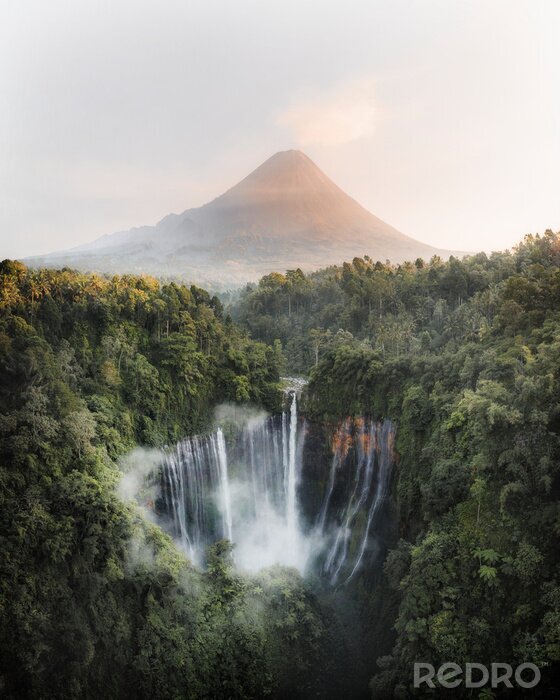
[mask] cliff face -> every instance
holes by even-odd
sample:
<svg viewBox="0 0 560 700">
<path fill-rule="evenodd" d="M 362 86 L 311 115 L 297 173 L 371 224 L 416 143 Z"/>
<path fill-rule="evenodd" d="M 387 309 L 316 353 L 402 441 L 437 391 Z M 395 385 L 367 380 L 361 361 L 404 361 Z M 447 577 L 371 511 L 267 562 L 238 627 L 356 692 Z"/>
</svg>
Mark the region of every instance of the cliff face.
<svg viewBox="0 0 560 700">
<path fill-rule="evenodd" d="M 329 589 L 376 573 L 396 535 L 396 521 L 392 486 L 396 463 L 394 424 L 389 420 L 377 421 L 364 417 L 348 417 L 335 424 L 311 421 L 298 413 L 296 396 L 292 393 L 290 406 L 282 414 L 253 416 L 242 426 L 223 426 L 207 434 L 185 438 L 162 455 L 157 506 L 162 522 L 192 561 L 204 566 L 207 548 L 221 538 L 234 542 L 236 563 L 243 570 L 258 571 L 267 566 L 280 564 L 297 568 L 303 574 L 317 575 Z"/>
<path fill-rule="evenodd" d="M 398 529 L 395 502 L 392 491 L 397 460 L 394 447 L 395 429 L 391 421 L 376 421 L 363 417 L 348 417 L 336 424 L 306 421 L 306 436 L 303 452 L 299 497 L 304 521 L 320 535 L 322 552 L 317 563 L 322 575 L 332 584 L 348 582 L 360 574 L 376 574 L 388 548 L 396 540 Z"/>
</svg>

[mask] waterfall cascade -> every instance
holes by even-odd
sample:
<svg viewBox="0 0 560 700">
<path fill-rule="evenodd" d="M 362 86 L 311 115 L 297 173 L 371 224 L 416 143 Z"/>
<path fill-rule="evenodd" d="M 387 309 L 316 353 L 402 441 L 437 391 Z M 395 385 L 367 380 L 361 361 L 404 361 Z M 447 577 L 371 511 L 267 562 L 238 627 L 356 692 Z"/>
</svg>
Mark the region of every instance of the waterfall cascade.
<svg viewBox="0 0 560 700">
<path fill-rule="evenodd" d="M 317 527 L 325 542 L 325 556 L 323 562 L 323 572 L 333 585 L 341 580 L 348 581 L 360 570 L 368 547 L 373 527 L 389 494 L 391 470 L 394 460 L 394 428 L 391 421 L 378 422 L 361 419 L 348 419 L 338 427 L 333 440 L 333 455 L 328 484 L 317 523 Z M 343 492 L 342 507 L 337 509 L 329 508 L 337 489 Z M 330 510 L 332 520 L 327 519 Z"/>
<path fill-rule="evenodd" d="M 348 419 L 335 430 L 332 445 L 333 454 L 319 507 L 311 518 L 303 518 L 300 500 L 305 496 L 304 442 L 307 428 L 306 423 L 298 417 L 296 392 L 290 394 L 289 409 L 279 416 L 253 418 L 237 431 L 224 433 L 221 428 L 209 435 L 190 438 L 182 441 L 166 455 L 162 467 L 161 493 L 163 506 L 171 531 L 193 562 L 202 564 L 206 547 L 220 538 L 227 538 L 235 544 L 234 557 L 240 569 L 255 570 L 274 564 L 294 566 L 303 572 L 311 563 L 332 585 L 350 580 L 369 559 L 374 543 L 379 517 L 389 492 L 391 469 L 393 462 L 393 427 L 390 421 L 378 422 L 361 419 Z"/>
<path fill-rule="evenodd" d="M 193 562 L 201 563 L 207 546 L 218 539 L 227 538 L 235 543 L 235 560 L 242 568 L 253 569 L 276 563 L 296 566 L 303 570 L 307 551 L 298 524 L 298 507 L 297 494 L 305 426 L 298 418 L 296 393 L 290 396 L 290 410 L 280 416 L 250 419 L 242 430 L 227 441 L 221 428 L 208 436 L 189 438 L 181 442 L 166 456 L 162 471 L 162 493 L 165 510 L 170 518 L 172 531 Z"/>
</svg>

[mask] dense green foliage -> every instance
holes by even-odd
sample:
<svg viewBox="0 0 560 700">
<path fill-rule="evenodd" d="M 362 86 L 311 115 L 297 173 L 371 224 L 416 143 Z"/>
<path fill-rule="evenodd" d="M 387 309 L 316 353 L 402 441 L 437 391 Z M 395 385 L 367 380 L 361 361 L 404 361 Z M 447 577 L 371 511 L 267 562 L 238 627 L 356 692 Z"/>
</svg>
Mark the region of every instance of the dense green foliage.
<svg viewBox="0 0 560 700">
<path fill-rule="evenodd" d="M 390 266 L 362 259 L 306 277 L 298 271 L 285 275 L 270 275 L 244 293 L 235 313 L 256 336 L 268 342 L 280 339 L 294 370 L 311 370 L 307 411 L 322 419 L 353 413 L 389 417 L 397 421 L 397 447 L 400 457 L 395 487 L 403 538 L 390 553 L 385 564 L 387 595 L 397 597 L 397 620 L 386 619 L 386 629 L 394 625 L 397 637 L 391 654 L 379 660 L 378 672 L 373 681 L 374 697 L 409 697 L 414 661 L 430 661 L 437 667 L 444 662 L 535 662 L 543 668 L 542 693 L 551 688 L 560 660 L 560 448 L 560 236 L 547 232 L 541 237 L 529 237 L 510 254 L 477 255 L 466 259 Z M 364 609 L 371 605 L 368 595 L 381 595 L 378 589 L 362 592 Z"/>
<path fill-rule="evenodd" d="M 257 338 L 271 345 L 278 341 L 282 344 L 290 372 L 305 373 L 330 351 L 342 347 L 357 347 L 376 350 L 383 359 L 404 357 L 437 350 L 453 338 L 459 343 L 466 337 L 470 339 L 493 321 L 499 285 L 507 278 L 516 273 L 516 262 L 510 253 L 496 253 L 489 257 L 482 253 L 461 261 L 452 257 L 446 264 L 437 256 L 427 263 L 421 260 L 396 266 L 359 258 L 350 263 L 306 275 L 299 270 L 288 271 L 285 275 L 274 273 L 262 278 L 258 285 L 248 285 L 232 310 L 235 317 Z M 475 295 L 478 301 L 475 306 L 462 303 Z"/>
<path fill-rule="evenodd" d="M 153 279 L 128 276 L 109 279 L 67 271 L 29 271 L 22 264 L 6 261 L 0 267 L 0 696 L 8 698 L 230 698 L 291 697 L 326 682 L 325 664 L 332 655 L 325 614 L 295 572 L 280 570 L 265 572 L 252 580 L 237 575 L 230 564 L 230 543 L 218 542 L 209 554 L 207 572 L 196 571 L 177 551 L 168 536 L 118 499 L 114 488 L 119 476 L 115 460 L 135 444 L 161 444 L 206 426 L 214 403 L 224 400 L 249 401 L 274 409 L 278 400 L 278 356 L 263 344 L 251 341 L 224 318 L 219 301 L 196 287 L 162 286 Z"/>
<path fill-rule="evenodd" d="M 268 276 L 244 291 L 230 312 L 255 339 L 251 340 L 226 315 L 219 300 L 200 290 L 133 276 L 103 278 L 64 271 L 30 271 L 18 263 L 4 262 L 0 268 L 0 693 L 9 698 L 180 698 L 341 697 L 351 686 L 353 646 L 382 651 L 375 668 L 369 660 L 374 698 L 411 696 L 413 662 L 535 662 L 542 668 L 543 680 L 535 696 L 545 696 L 557 683 L 560 658 L 560 235 L 529 237 L 512 252 L 392 266 L 362 259 L 307 276 L 298 270 Z M 382 578 L 367 569 L 347 589 L 323 595 L 336 598 L 343 615 L 337 620 L 294 571 L 274 567 L 250 578 L 234 572 L 228 542 L 219 542 L 209 551 L 207 571 L 197 571 L 177 551 L 168 537 L 115 495 L 118 458 L 137 444 L 160 445 L 206 428 L 215 404 L 224 400 L 278 408 L 280 367 L 310 375 L 305 407 L 309 417 L 330 422 L 352 413 L 396 421 L 398 461 L 394 486 L 399 532 L 386 559 Z"/>
</svg>

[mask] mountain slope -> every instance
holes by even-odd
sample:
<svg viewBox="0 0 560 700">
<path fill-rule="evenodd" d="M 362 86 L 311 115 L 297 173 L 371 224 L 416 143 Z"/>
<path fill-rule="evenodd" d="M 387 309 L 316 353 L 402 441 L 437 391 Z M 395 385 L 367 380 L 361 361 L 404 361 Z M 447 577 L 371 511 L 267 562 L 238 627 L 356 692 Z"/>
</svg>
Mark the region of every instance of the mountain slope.
<svg viewBox="0 0 560 700">
<path fill-rule="evenodd" d="M 404 235 L 366 210 L 337 186 L 303 152 L 292 150 L 275 154 L 227 192 L 202 207 L 190 209 L 179 215 L 171 214 L 154 226 L 145 226 L 103 237 L 89 244 L 39 258 L 28 259 L 28 264 L 49 266 L 68 265 L 83 269 L 107 272 L 140 272 L 189 278 L 198 282 L 234 284 L 253 280 L 271 271 L 299 267 L 308 271 L 368 254 L 372 258 L 397 262 L 418 257 L 428 258 L 435 254 L 449 256 L 449 251 L 440 251 Z"/>
</svg>

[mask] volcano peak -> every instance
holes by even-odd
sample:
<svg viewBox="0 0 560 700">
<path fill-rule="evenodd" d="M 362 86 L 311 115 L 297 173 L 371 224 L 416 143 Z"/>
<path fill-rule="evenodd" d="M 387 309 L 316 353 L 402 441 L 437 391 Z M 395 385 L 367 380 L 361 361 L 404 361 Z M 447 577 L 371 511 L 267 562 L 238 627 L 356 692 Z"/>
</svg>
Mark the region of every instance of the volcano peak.
<svg viewBox="0 0 560 700">
<path fill-rule="evenodd" d="M 269 273 L 297 267 L 309 271 L 366 255 L 378 260 L 398 262 L 438 254 L 444 258 L 447 254 L 406 236 L 365 209 L 342 190 L 303 151 L 291 149 L 275 153 L 229 190 L 204 206 L 187 210 L 179 215 L 168 215 L 154 226 L 147 226 L 103 237 L 87 245 L 41 258 L 32 258 L 30 264 L 54 266 L 70 265 L 77 268 L 107 272 L 129 272 L 182 277 L 212 286 L 230 286 L 247 282 Z"/>
<path fill-rule="evenodd" d="M 299 188 L 308 188 L 311 182 L 316 181 L 316 186 L 328 179 L 313 161 L 301 151 L 297 150 L 278 151 L 265 161 L 225 194 L 245 192 L 252 188 L 262 193 L 278 190 L 293 190 Z"/>
</svg>

